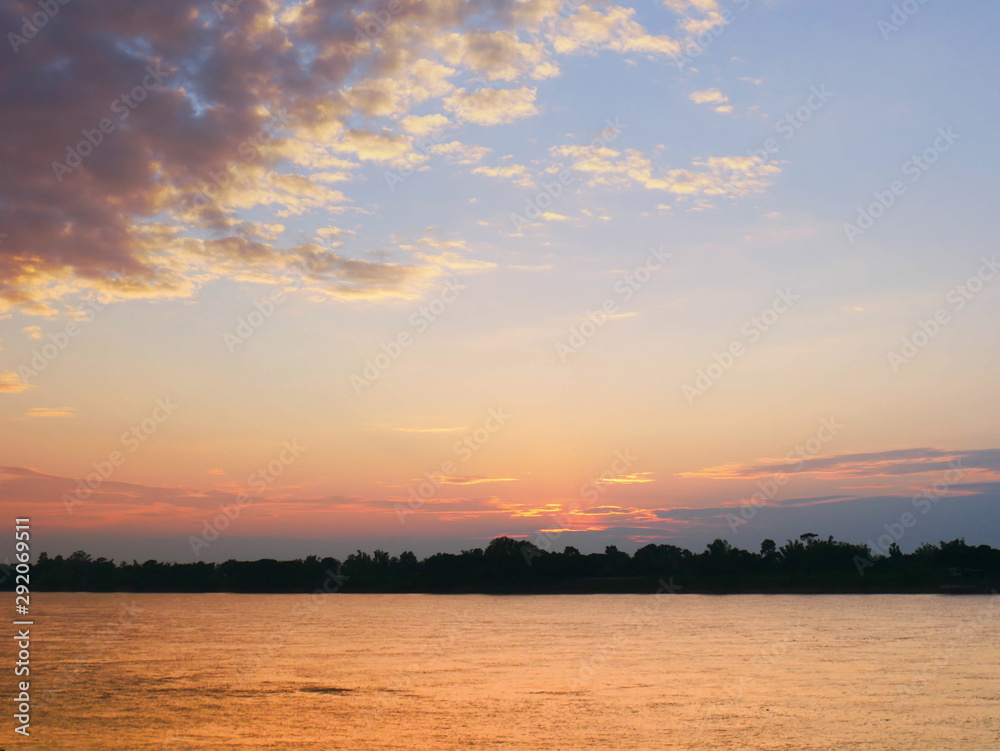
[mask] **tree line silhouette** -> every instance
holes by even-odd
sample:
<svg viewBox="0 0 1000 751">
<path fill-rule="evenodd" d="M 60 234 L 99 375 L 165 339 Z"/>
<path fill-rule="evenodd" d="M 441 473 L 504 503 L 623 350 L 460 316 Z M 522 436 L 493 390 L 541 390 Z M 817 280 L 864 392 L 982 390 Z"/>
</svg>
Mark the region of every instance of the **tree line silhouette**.
<svg viewBox="0 0 1000 751">
<path fill-rule="evenodd" d="M 286 561 L 269 559 L 215 563 L 117 562 L 78 551 L 66 558 L 42 553 L 31 569 L 31 591 L 301 593 L 308 592 L 407 593 L 639 593 L 669 590 L 690 593 L 861 593 L 991 592 L 1000 588 L 1000 551 L 987 545 L 969 546 L 963 539 L 923 545 L 908 555 L 893 544 L 884 556 L 867 547 L 807 533 L 779 547 L 773 540 L 765 540 L 756 554 L 735 547 L 718 538 L 699 554 L 668 544 L 648 544 L 630 555 L 609 544 L 602 553 L 585 554 L 570 545 L 560 552 L 542 550 L 530 542 L 504 537 L 493 539 L 486 548 L 467 549 L 458 554 L 438 553 L 421 560 L 410 551 L 394 556 L 380 549 L 371 554 L 360 550 L 344 559 L 314 556 Z M 13 589 L 13 572 L 2 571 L 2 588 Z"/>
</svg>

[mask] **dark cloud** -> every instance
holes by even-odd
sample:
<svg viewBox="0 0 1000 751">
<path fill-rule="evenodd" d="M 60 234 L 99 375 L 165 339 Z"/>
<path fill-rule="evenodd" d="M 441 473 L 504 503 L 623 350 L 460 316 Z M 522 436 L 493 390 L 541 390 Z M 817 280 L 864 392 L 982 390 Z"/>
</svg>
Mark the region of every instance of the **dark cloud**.
<svg viewBox="0 0 1000 751">
<path fill-rule="evenodd" d="M 191 296 L 205 282 L 221 276 L 288 284 L 287 247 L 274 245 L 280 232 L 251 244 L 236 240 L 245 211 L 262 206 L 279 219 L 318 210 L 346 211 L 351 199 L 323 182 L 351 182 L 362 163 L 391 164 L 407 156 L 425 160 L 395 121 L 416 105 L 434 99 L 451 112 L 457 93 L 475 90 L 456 114 L 471 122 L 491 125 L 534 113 L 534 89 L 513 85 L 545 68 L 545 77 L 559 70 L 549 59 L 557 47 L 582 53 L 603 48 L 654 55 L 677 48 L 672 39 L 649 36 L 628 12 L 611 17 L 587 11 L 595 31 L 560 21 L 561 0 L 308 0 L 296 4 L 264 0 L 71 0 L 36 30 L 21 21 L 39 12 L 38 0 L 7 0 L 0 8 L 0 29 L 9 30 L 11 44 L 0 51 L 0 164 L 0 234 L 0 308 L 16 305 L 29 312 L 51 313 L 65 296 L 102 291 L 117 297 Z M 309 267 L 309 282 L 339 297 L 411 296 L 427 278 L 444 273 L 431 259 L 422 259 L 423 273 L 401 266 L 335 256 Z M 492 79 L 509 83 L 508 89 L 481 85 Z M 572 29 L 584 37 L 566 47 Z M 510 102 L 531 94 L 517 109 Z"/>
<path fill-rule="evenodd" d="M 691 475 L 712 476 L 734 478 L 752 478 L 781 473 L 825 473 L 842 477 L 865 476 L 897 476 L 947 471 L 956 468 L 976 468 L 1000 471 L 1000 450 L 990 449 L 967 451 L 955 450 L 951 451 L 932 448 L 918 448 L 877 452 L 824 456 L 801 461 L 797 459 L 781 462 L 757 462 L 734 467 L 730 466 L 721 467 L 715 475 L 711 469 Z"/>
<path fill-rule="evenodd" d="M 284 17 L 289 7 L 266 0 L 246 0 L 234 5 L 206 0 L 72 0 L 33 34 L 0 50 L 0 164 L 0 228 L 7 236 L 0 248 L 0 303 L 46 313 L 56 295 L 51 288 L 74 280 L 84 289 L 106 289 L 131 296 L 189 295 L 195 287 L 182 277 L 189 252 L 202 253 L 201 262 L 222 259 L 210 272 L 225 276 L 236 266 L 286 267 L 279 247 L 210 235 L 230 232 L 237 223 L 232 199 L 239 186 L 214 185 L 208 176 L 241 159 L 259 194 L 240 205 L 271 204 L 294 214 L 345 199 L 304 175 L 286 175 L 266 169 L 296 157 L 292 141 L 305 132 L 335 142 L 338 129 L 357 126 L 343 100 L 343 87 L 369 75 L 394 75 L 421 55 L 424 46 L 443 26 L 462 23 L 471 11 L 465 3 L 402 2 L 379 40 L 357 45 L 359 27 L 386 3 L 310 0 L 297 16 Z M 356 295 L 400 288 L 415 277 L 407 267 L 332 257 L 310 271 L 322 282 Z M 0 28 L 19 36 L 23 18 L 39 12 L 35 0 L 11 0 L 0 7 Z M 265 133 L 274 147 L 255 150 L 249 147 Z M 127 283 L 111 285 L 112 272 L 125 276 Z M 201 238 L 203 245 L 184 243 L 182 235 Z M 483 4 L 480 13 L 508 3 Z"/>
</svg>

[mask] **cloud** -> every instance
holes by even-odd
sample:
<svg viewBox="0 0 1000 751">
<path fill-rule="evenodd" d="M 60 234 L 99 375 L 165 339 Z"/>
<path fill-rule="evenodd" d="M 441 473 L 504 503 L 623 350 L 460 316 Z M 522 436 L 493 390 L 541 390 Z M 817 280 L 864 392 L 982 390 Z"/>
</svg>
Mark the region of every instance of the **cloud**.
<svg viewBox="0 0 1000 751">
<path fill-rule="evenodd" d="M 538 112 L 534 87 L 456 91 L 451 79 L 459 74 L 450 58 L 487 81 L 556 76 L 558 68 L 538 33 L 557 16 L 558 6 L 546 0 L 498 0 L 471 13 L 452 3 L 404 4 L 378 38 L 356 43 L 356 24 L 385 9 L 383 3 L 370 0 L 350 4 L 309 2 L 286 8 L 267 0 L 247 0 L 219 16 L 211 4 L 199 1 L 111 0 L 81 5 L 73 15 L 59 14 L 9 61 L 0 80 L 0 124 L 8 142 L 22 145 L 6 154 L 0 182 L 0 223 L 6 235 L 0 249 L 0 306 L 48 316 L 74 309 L 81 298 L 104 293 L 111 299 L 190 297 L 211 280 L 230 275 L 241 281 L 262 282 L 286 270 L 281 247 L 246 255 L 253 248 L 234 235 L 238 230 L 270 243 L 278 235 L 250 222 L 247 212 L 265 206 L 279 218 L 350 209 L 351 197 L 328 187 L 334 182 L 349 188 L 360 165 L 427 160 L 414 149 L 413 138 L 428 135 L 451 119 L 444 115 L 413 114 L 410 109 L 432 100 L 478 125 L 504 124 Z M 352 266 L 371 282 L 352 286 L 359 295 L 372 298 L 398 290 L 400 268 L 389 265 L 381 273 L 360 262 L 341 259 L 330 291 L 338 295 Z M 0 26 L 14 29 L 38 7 L 29 0 L 13 0 L 0 9 Z M 469 164 L 482 159 L 482 147 L 466 147 L 447 154 Z"/>
<path fill-rule="evenodd" d="M 446 485 L 472 485 L 501 482 L 516 482 L 519 478 L 501 477 L 475 476 L 438 476 L 434 478 L 436 482 Z"/>
<path fill-rule="evenodd" d="M 451 141 L 432 146 L 430 150 L 432 154 L 444 156 L 448 161 L 462 165 L 478 164 L 493 150 L 491 148 L 467 144 L 457 141 Z"/>
<path fill-rule="evenodd" d="M 689 99 L 693 102 L 698 104 L 707 103 L 712 103 L 723 104 L 729 101 L 726 95 L 716 88 L 712 88 L 694 92 L 689 95 Z"/>
<path fill-rule="evenodd" d="M 644 472 L 642 473 L 633 473 L 607 478 L 600 478 L 597 482 L 602 485 L 627 485 L 653 483 L 656 480 L 652 472 Z"/>
<path fill-rule="evenodd" d="M 75 408 L 70 407 L 54 408 L 45 408 L 37 407 L 26 410 L 25 417 L 56 418 L 63 418 L 72 417 L 75 412 Z"/>
<path fill-rule="evenodd" d="M 886 526 L 898 525 L 904 532 L 898 541 L 904 550 L 914 550 L 920 543 L 969 537 L 969 530 L 977 530 L 972 544 L 1000 545 L 1000 482 L 969 486 L 955 485 L 945 492 L 923 495 L 917 492 L 906 495 L 886 495 L 862 498 L 848 495 L 808 497 L 798 497 L 755 507 L 756 512 L 746 524 L 739 523 L 741 506 L 686 507 L 653 509 L 652 514 L 670 525 L 681 524 L 703 531 L 704 538 L 722 537 L 745 549 L 753 548 L 765 536 L 776 540 L 795 539 L 804 532 L 814 532 L 825 538 L 831 534 L 838 539 L 861 543 L 888 536 Z M 905 527 L 899 521 L 909 513 L 909 526 Z"/>
<path fill-rule="evenodd" d="M 729 114 L 733 112 L 733 106 L 726 104 L 729 100 L 728 97 L 717 88 L 711 88 L 700 91 L 695 91 L 689 95 L 689 99 L 696 104 L 716 104 L 714 110 L 721 114 Z"/>
<path fill-rule="evenodd" d="M 718 9 L 718 0 L 664 0 L 664 4 L 676 12 L 683 13 L 692 7 L 702 12 L 706 12 L 713 11 Z"/>
<path fill-rule="evenodd" d="M 669 36 L 649 35 L 643 26 L 632 19 L 636 10 L 612 5 L 603 12 L 594 9 L 587 5 L 580 5 L 576 12 L 566 17 L 556 25 L 550 36 L 550 40 L 556 52 L 563 54 L 587 52 L 591 53 L 604 49 L 612 50 L 621 53 L 642 53 L 649 57 L 678 55 L 680 44 Z"/>
<path fill-rule="evenodd" d="M 334 226 L 318 228 L 316 231 L 317 236 L 329 240 L 339 238 L 346 234 L 352 235 L 356 233 L 350 230 L 343 230 L 342 228 Z"/>
<path fill-rule="evenodd" d="M 534 179 L 525 166 L 520 164 L 512 163 L 500 167 L 482 166 L 476 168 L 471 171 L 475 174 L 478 174 L 505 179 L 509 179 L 519 186 L 527 188 L 531 187 L 535 184 Z"/>
<path fill-rule="evenodd" d="M 0 125 L 9 144 L 0 178 L 0 308 L 50 316 L 72 311 L 84 297 L 106 295 L 109 300 L 190 298 L 209 282 L 225 277 L 250 284 L 285 278 L 297 250 L 279 243 L 278 225 L 291 216 L 313 219 L 322 227 L 327 213 L 372 211 L 356 205 L 351 192 L 366 170 L 404 161 L 423 169 L 434 163 L 415 142 L 451 125 L 499 126 L 539 114 L 538 89 L 528 83 L 559 76 L 558 55 L 610 52 L 663 58 L 678 53 L 678 40 L 648 33 L 628 7 L 578 5 L 568 16 L 559 0 L 498 0 L 480 3 L 442 1 L 403 3 L 379 35 L 358 40 L 357 27 L 386 13 L 382 0 L 346 3 L 308 1 L 290 7 L 270 0 L 243 0 L 238 7 L 193 0 L 107 0 L 52 17 L 45 29 L 9 59 L 0 78 Z M 415 294 L 420 285 L 405 287 L 402 277 L 418 282 L 434 269 L 406 269 L 407 264 L 354 260 L 345 255 L 329 259 L 330 278 L 312 273 L 308 281 L 325 294 L 373 299 Z M 705 0 L 669 3 L 682 33 L 693 22 L 714 22 L 717 6 Z M 452 141 L 429 151 L 461 165 L 481 164 L 488 149 Z M 0 8 L 0 27 L 13 29 L 38 8 L 33 0 L 11 0 Z M 650 174 L 637 182 L 684 187 L 685 180 Z M 508 170 L 502 176 L 526 186 L 528 178 Z M 280 221 L 260 221 L 261 208 Z M 473 88 L 476 81 L 507 86 Z"/>
<path fill-rule="evenodd" d="M 537 114 L 538 110 L 535 103 L 537 95 L 537 88 L 520 87 L 515 89 L 482 88 L 470 93 L 463 89 L 459 89 L 445 100 L 445 107 L 460 119 L 477 125 L 490 126 L 508 123 Z"/>
<path fill-rule="evenodd" d="M 346 200 L 308 177 L 267 169 L 282 158 L 302 162 L 310 131 L 339 130 L 338 148 L 363 159 L 384 160 L 408 151 L 411 144 L 401 136 L 342 127 L 352 110 L 333 93 L 349 71 L 333 34 L 326 37 L 331 46 L 311 63 L 289 57 L 291 50 L 311 36 L 313 29 L 296 24 L 277 26 L 269 2 L 247 2 L 220 22 L 209 5 L 186 0 L 164 5 L 147 0 L 126 4 L 114 1 L 81 7 L 71 20 L 60 14 L 13 59 L 7 75 L 0 78 L 0 94 L 8 104 L 0 114 L 0 122 L 11 139 L 32 145 L 6 156 L 4 176 L 0 177 L 0 220 L 11 236 L 0 250 L 0 300 L 30 312 L 50 314 L 62 298 L 105 291 L 114 297 L 189 297 L 202 284 L 241 265 L 240 258 L 230 256 L 219 266 L 206 261 L 246 247 L 237 239 L 208 236 L 240 225 L 236 213 L 260 205 L 276 206 L 278 215 L 299 214 Z M 29 9 L 29 2 L 5 6 L 4 22 Z M 140 90 L 142 102 L 124 105 L 121 94 Z M 267 277 L 255 269 L 244 269 L 237 274 L 245 280 Z M 69 164 L 68 172 L 54 174 L 53 162 Z M 121 271 L 124 280 L 114 284 L 115 271 Z M 339 168 L 345 160 L 327 156 Z M 238 180 L 226 165 L 238 167 Z M 101 133 L 102 121 L 112 132 Z"/>
<path fill-rule="evenodd" d="M 476 272 L 498 268 L 496 263 L 470 258 L 451 252 L 445 252 L 435 255 L 417 253 L 414 257 L 447 271 L 455 271 Z"/>
<path fill-rule="evenodd" d="M 687 198 L 703 196 L 708 197 L 740 197 L 759 192 L 771 184 L 770 178 L 781 171 L 780 167 L 755 156 L 732 156 L 699 158 L 693 161 L 690 167 L 656 171 L 650 159 L 636 149 L 627 149 L 622 152 L 606 147 L 595 148 L 582 145 L 567 145 L 550 148 L 549 153 L 555 162 L 547 171 L 556 172 L 562 169 L 571 169 L 587 176 L 587 185 L 620 188 L 636 184 L 648 190 L 662 190 Z"/>
<path fill-rule="evenodd" d="M 424 264 L 378 263 L 361 259 L 346 258 L 329 249 L 311 243 L 294 248 L 283 255 L 287 271 L 295 274 L 310 286 L 313 291 L 342 299 L 377 299 L 387 297 L 410 299 L 420 296 L 443 272 L 433 261 Z"/>
<path fill-rule="evenodd" d="M 395 115 L 408 112 L 410 108 L 431 98 L 438 98 L 450 92 L 454 87 L 448 79 L 456 74 L 456 70 L 427 59 L 420 59 L 406 67 L 405 71 L 388 77 L 366 79 L 346 90 L 343 95 L 344 103 L 354 112 L 372 118 Z"/>
<path fill-rule="evenodd" d="M 678 473 L 681 478 L 742 479 L 763 477 L 783 472 L 807 473 L 827 475 L 838 478 L 863 477 L 892 477 L 944 472 L 957 467 L 988 470 L 992 472 L 1000 472 L 1000 449 L 990 449 L 971 451 L 952 451 L 930 448 L 917 448 L 889 451 L 825 456 L 801 460 L 793 455 L 783 460 L 760 460 L 748 463 L 723 465 L 690 472 Z"/>
<path fill-rule="evenodd" d="M 405 117 L 400 120 L 400 124 L 406 132 L 417 138 L 425 137 L 434 133 L 442 132 L 455 126 L 447 116 L 439 114 L 433 114 L 424 116 L 411 115 Z"/>
<path fill-rule="evenodd" d="M 412 151 L 413 144 L 411 139 L 407 137 L 384 132 L 378 133 L 362 130 L 348 130 L 334 147 L 338 151 L 351 154 L 360 159 L 384 164 L 397 161 Z"/>
<path fill-rule="evenodd" d="M 213 469 L 206 471 L 217 478 L 210 488 L 175 485 L 150 485 L 117 481 L 114 475 L 88 488 L 82 480 L 43 473 L 31 468 L 0 467 L 0 510 L 16 515 L 27 506 L 50 533 L 66 532 L 78 539 L 81 528 L 98 529 L 112 537 L 117 535 L 137 539 L 168 536 L 183 541 L 193 528 L 199 528 L 217 514 L 220 506 L 233 507 L 241 493 L 248 493 L 253 500 L 227 534 L 235 536 L 276 536 L 300 534 L 310 537 L 327 536 L 336 530 L 343 532 L 346 527 L 395 522 L 399 499 L 340 496 L 305 497 L 293 486 L 272 485 L 261 495 L 234 482 L 217 479 L 225 471 Z M 427 500 L 420 513 L 439 511 L 462 511 L 473 517 L 499 512 L 493 498 L 456 498 Z M 333 510 L 337 512 L 335 525 L 330 515 Z"/>
<path fill-rule="evenodd" d="M 492 31 L 477 30 L 461 34 L 452 34 L 443 36 L 438 47 L 450 64 L 459 65 L 489 81 L 513 81 L 526 76 L 536 79 L 550 78 L 559 74 L 559 67 L 547 57 L 544 45 L 537 41 L 530 43 L 520 41 L 515 33 L 506 30 Z"/>
<path fill-rule="evenodd" d="M 426 236 L 419 239 L 418 243 L 432 247 L 439 250 L 456 249 L 463 249 L 467 246 L 464 240 L 446 240 L 430 236 Z"/>
<path fill-rule="evenodd" d="M 13 371 L 7 371 L 5 372 L 0 372 L 0 393 L 19 393 L 34 388 L 33 385 L 22 381 L 18 373 Z"/>
<path fill-rule="evenodd" d="M 544 219 L 546 221 L 555 221 L 560 222 L 569 220 L 569 217 L 555 212 L 544 211 L 540 214 L 540 218 Z"/>
<path fill-rule="evenodd" d="M 696 38 L 710 31 L 718 26 L 726 25 L 726 21 L 721 13 L 713 10 L 708 12 L 701 18 L 685 17 L 679 24 L 689 38 Z"/>
<path fill-rule="evenodd" d="M 563 512 L 580 523 L 571 524 L 566 531 L 599 531 L 640 541 L 671 538 L 689 547 L 694 540 L 724 537 L 740 547 L 753 550 L 764 536 L 780 541 L 810 531 L 859 543 L 886 534 L 884 525 L 895 523 L 907 512 L 918 520 L 899 543 L 910 550 L 922 542 L 976 536 L 969 542 L 1000 545 L 1000 481 L 956 483 L 940 493 L 924 483 L 931 495 L 924 495 L 919 487 L 910 493 L 862 498 L 852 494 L 800 496 L 760 505 L 750 524 L 731 529 L 728 515 L 739 513 L 740 505 L 713 503 L 705 507 L 628 507 L 610 504 Z M 168 485 L 152 486 L 107 479 L 89 493 L 67 514 L 63 496 L 75 497 L 80 484 L 76 479 L 52 475 L 21 467 L 0 467 L 0 511 L 15 515 L 29 507 L 47 531 L 78 538 L 80 528 L 100 528 L 110 535 L 123 535 L 140 540 L 166 536 L 181 540 L 217 513 L 220 506 L 231 505 L 246 488 L 217 476 L 212 487 Z M 247 509 L 228 534 L 236 538 L 254 536 L 272 539 L 293 536 L 326 540 L 333 534 L 396 523 L 396 507 L 406 497 L 303 496 L 296 487 L 274 484 Z M 436 521 L 478 521 L 474 534 L 489 537 L 515 527 L 527 535 L 537 534 L 539 520 L 550 520 L 558 514 L 560 505 L 533 506 L 489 497 L 428 499 L 419 512 L 433 514 Z M 449 486 L 458 488 L 498 482 L 515 482 L 517 478 L 487 475 L 447 476 Z M 472 527 L 464 527 L 459 534 L 468 535 Z M 983 463 L 996 461 L 980 456 Z"/>
</svg>

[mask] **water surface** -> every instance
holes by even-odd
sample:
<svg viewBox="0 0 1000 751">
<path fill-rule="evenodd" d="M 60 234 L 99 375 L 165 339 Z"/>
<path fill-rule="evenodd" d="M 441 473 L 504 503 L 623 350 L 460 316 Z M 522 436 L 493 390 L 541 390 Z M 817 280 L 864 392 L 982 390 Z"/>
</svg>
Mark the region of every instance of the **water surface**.
<svg viewBox="0 0 1000 751">
<path fill-rule="evenodd" d="M 30 742 L 18 741 L 6 719 L 0 747 L 82 751 L 400 749 L 841 749 L 937 751 L 1000 748 L 1000 598 L 913 596 L 646 596 L 202 595 L 56 594 L 34 594 L 32 689 L 36 704 Z M 13 665 L 8 644 L 3 651 L 5 666 Z"/>
</svg>

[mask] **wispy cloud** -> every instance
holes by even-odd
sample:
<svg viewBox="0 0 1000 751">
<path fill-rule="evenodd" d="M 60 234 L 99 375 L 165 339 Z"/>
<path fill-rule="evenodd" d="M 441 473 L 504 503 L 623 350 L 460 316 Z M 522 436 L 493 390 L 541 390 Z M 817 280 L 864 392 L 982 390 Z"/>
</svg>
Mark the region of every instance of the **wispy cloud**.
<svg viewBox="0 0 1000 751">
<path fill-rule="evenodd" d="M 435 478 L 436 481 L 445 485 L 473 485 L 502 482 L 516 482 L 519 478 L 505 477 L 467 476 L 440 476 Z"/>
<path fill-rule="evenodd" d="M 964 467 L 1000 471 L 1000 450 L 952 451 L 930 448 L 917 448 L 877 452 L 824 456 L 803 460 L 791 456 L 785 459 L 761 459 L 754 462 L 722 465 L 689 472 L 682 472 L 677 475 L 686 478 L 729 479 L 757 478 L 783 472 L 821 474 L 836 477 L 887 477 L 938 472 L 949 469 L 956 462 Z"/>
<path fill-rule="evenodd" d="M 0 372 L 0 393 L 19 393 L 34 388 L 34 385 L 24 382 L 18 373 L 13 371 L 7 371 L 5 372 Z"/>
<path fill-rule="evenodd" d="M 711 88 L 694 92 L 689 95 L 689 99 L 693 102 L 699 104 L 707 103 L 714 104 L 724 104 L 729 101 L 728 97 L 717 88 Z"/>
<path fill-rule="evenodd" d="M 654 482 L 655 478 L 654 474 L 650 472 L 644 472 L 642 473 L 633 473 L 607 478 L 602 478 L 597 481 L 598 484 L 605 485 L 623 485 L 644 484 Z"/>
<path fill-rule="evenodd" d="M 35 407 L 27 410 L 25 416 L 31 418 L 65 418 L 72 417 L 75 412 L 75 408 L 70 407 L 50 408 Z"/>
</svg>

